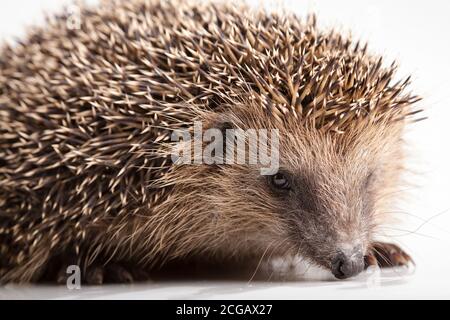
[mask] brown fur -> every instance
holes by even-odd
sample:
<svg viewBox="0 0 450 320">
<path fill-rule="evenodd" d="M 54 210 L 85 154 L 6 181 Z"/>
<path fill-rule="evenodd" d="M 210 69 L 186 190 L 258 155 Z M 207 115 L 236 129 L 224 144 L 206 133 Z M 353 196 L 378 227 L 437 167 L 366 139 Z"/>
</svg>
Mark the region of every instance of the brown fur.
<svg viewBox="0 0 450 320">
<path fill-rule="evenodd" d="M 317 30 L 313 19 L 307 23 L 288 13 L 277 15 L 228 5 L 136 0 L 108 3 L 96 8 L 82 10 L 81 30 L 68 30 L 64 15 L 53 19 L 42 29 L 35 29 L 27 39 L 14 46 L 5 46 L 0 55 L 0 281 L 5 282 L 26 282 L 40 280 L 54 260 L 70 256 L 85 268 L 99 261 L 104 264 L 123 261 L 149 268 L 163 265 L 167 261 L 192 257 L 223 259 L 260 257 L 268 252 L 276 255 L 301 254 L 315 263 L 328 268 L 338 243 L 359 241 L 367 250 L 389 204 L 389 194 L 397 188 L 399 172 L 402 166 L 402 130 L 416 97 L 403 93 L 408 82 L 391 83 L 395 67 L 385 68 L 379 58 L 367 54 L 365 48 L 335 33 Z M 296 177 L 297 191 L 287 201 L 273 194 L 257 167 L 238 165 L 171 165 L 167 147 L 172 130 L 191 127 L 193 120 L 201 120 L 207 127 L 226 122 L 240 128 L 277 128 L 280 132 L 281 168 Z"/>
</svg>

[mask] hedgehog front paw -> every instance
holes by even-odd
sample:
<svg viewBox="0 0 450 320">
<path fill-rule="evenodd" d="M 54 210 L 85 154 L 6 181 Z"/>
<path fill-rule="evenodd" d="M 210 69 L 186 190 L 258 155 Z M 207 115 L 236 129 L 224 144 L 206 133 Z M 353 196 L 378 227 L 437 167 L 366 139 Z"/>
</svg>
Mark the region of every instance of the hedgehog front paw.
<svg viewBox="0 0 450 320">
<path fill-rule="evenodd" d="M 414 264 L 413 259 L 404 251 L 398 246 L 396 244 L 379 242 L 372 243 L 368 253 L 365 257 L 365 267 L 367 268 L 373 265 L 377 265 L 382 268 L 401 266 L 406 266 L 410 264 Z"/>
<path fill-rule="evenodd" d="M 89 285 L 100 285 L 104 283 L 131 283 L 141 281 L 145 281 L 150 279 L 148 272 L 140 268 L 132 267 L 126 267 L 121 264 L 114 263 L 104 266 L 96 264 L 90 266 L 85 269 L 82 275 L 82 283 Z M 58 274 L 57 278 L 57 282 L 62 284 L 65 283 L 67 278 L 66 270 L 64 267 Z"/>
<path fill-rule="evenodd" d="M 148 272 L 141 268 L 133 266 L 126 266 L 119 264 L 112 264 L 104 267 L 104 276 L 105 282 L 110 283 L 131 283 L 136 282 L 145 281 L 150 279 Z"/>
</svg>

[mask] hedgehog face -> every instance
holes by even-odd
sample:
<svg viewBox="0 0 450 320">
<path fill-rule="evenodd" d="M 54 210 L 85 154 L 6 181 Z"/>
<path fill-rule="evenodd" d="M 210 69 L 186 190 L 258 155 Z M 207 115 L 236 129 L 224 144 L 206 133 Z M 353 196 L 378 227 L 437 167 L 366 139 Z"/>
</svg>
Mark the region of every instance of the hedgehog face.
<svg viewBox="0 0 450 320">
<path fill-rule="evenodd" d="M 298 250 L 302 256 L 318 264 L 331 270 L 336 277 L 341 278 L 349 277 L 362 271 L 364 264 L 363 257 L 370 240 L 373 213 L 373 195 L 370 190 L 374 182 L 364 178 L 355 179 L 343 172 L 352 170 L 337 161 L 331 166 L 325 166 L 316 160 L 316 168 L 295 167 L 283 168 L 276 175 L 268 177 L 268 185 L 273 195 L 280 203 L 277 214 L 286 224 L 291 242 L 298 246 Z M 279 182 L 285 183 L 282 187 Z M 345 272 L 340 270 L 344 268 Z"/>
<path fill-rule="evenodd" d="M 378 155 L 376 150 L 366 149 L 366 155 L 362 154 L 353 146 L 347 146 L 345 150 L 340 148 L 342 142 L 329 134 L 323 135 L 310 132 L 302 136 L 307 140 L 307 148 L 304 142 L 296 143 L 292 141 L 285 146 L 283 159 L 284 165 L 277 175 L 268 178 L 268 184 L 274 196 L 283 204 L 278 213 L 289 227 L 289 237 L 293 243 L 297 244 L 302 255 L 316 263 L 331 270 L 336 277 L 345 278 L 356 274 L 362 271 L 364 266 L 364 254 L 370 242 L 373 224 L 375 195 L 379 181 L 377 179 L 378 172 L 373 168 L 378 168 Z M 279 181 L 287 181 L 288 188 L 278 188 Z M 297 153 L 293 150 L 291 146 L 297 144 Z"/>
<path fill-rule="evenodd" d="M 232 165 L 220 167 L 217 180 L 221 190 L 216 195 L 224 205 L 222 214 L 229 219 L 239 214 L 239 218 L 233 228 L 241 231 L 247 226 L 246 232 L 237 233 L 229 232 L 243 243 L 255 238 L 264 253 L 273 255 L 288 253 L 299 254 L 310 261 L 331 271 L 338 278 L 350 277 L 362 271 L 364 267 L 364 257 L 376 229 L 382 220 L 383 203 L 388 201 L 389 186 L 395 186 L 401 157 L 400 142 L 401 125 L 363 127 L 341 134 L 320 131 L 313 129 L 308 130 L 294 123 L 286 123 L 280 128 L 280 168 L 275 174 L 262 176 L 257 166 L 242 166 Z M 275 127 L 272 122 L 258 127 Z"/>
</svg>

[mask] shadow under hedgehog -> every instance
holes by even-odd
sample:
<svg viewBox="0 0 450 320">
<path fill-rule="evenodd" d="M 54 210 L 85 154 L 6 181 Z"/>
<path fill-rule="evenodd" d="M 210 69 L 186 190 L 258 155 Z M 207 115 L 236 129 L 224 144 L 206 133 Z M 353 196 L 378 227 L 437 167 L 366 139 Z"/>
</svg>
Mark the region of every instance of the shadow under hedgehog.
<svg viewBox="0 0 450 320">
<path fill-rule="evenodd" d="M 376 241 L 377 230 L 392 217 L 388 212 L 400 184 L 404 158 L 403 130 L 416 111 L 413 105 L 420 99 L 404 91 L 410 80 L 393 83 L 395 66 L 386 67 L 380 58 L 366 52 L 366 48 L 335 32 L 318 30 L 313 16 L 304 22 L 291 13 L 269 13 L 238 5 L 189 1 L 104 1 L 98 6 L 81 8 L 79 29 L 67 24 L 67 15 L 62 14 L 51 19 L 43 26 L 34 28 L 24 40 L 12 45 L 4 45 L 0 52 L 0 282 L 64 281 L 67 265 L 79 264 L 85 283 L 119 282 L 144 279 L 173 261 L 190 261 L 253 264 L 271 257 L 300 256 L 311 263 L 330 270 L 339 280 L 356 275 L 369 265 L 392 266 L 408 264 L 412 259 L 396 245 Z M 172 131 L 180 129 L 191 130 L 195 121 L 201 122 L 204 128 L 277 129 L 279 133 L 279 170 L 273 175 L 261 175 L 258 165 L 216 164 L 176 165 L 171 161 Z"/>
</svg>

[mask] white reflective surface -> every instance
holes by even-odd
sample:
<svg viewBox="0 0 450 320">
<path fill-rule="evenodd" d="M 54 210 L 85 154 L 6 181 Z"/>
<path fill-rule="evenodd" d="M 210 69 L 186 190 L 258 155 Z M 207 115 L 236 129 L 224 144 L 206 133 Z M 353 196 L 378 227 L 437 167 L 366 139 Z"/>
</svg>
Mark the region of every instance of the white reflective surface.
<svg viewBox="0 0 450 320">
<path fill-rule="evenodd" d="M 409 269 L 399 269 L 397 270 L 377 271 L 363 274 L 351 280 L 343 281 L 313 281 L 253 282 L 237 281 L 177 281 L 151 282 L 142 284 L 126 285 L 83 286 L 78 290 L 69 290 L 64 286 L 7 286 L 0 289 L 0 299 L 250 299 L 307 299 L 322 298 L 326 299 L 333 298 L 385 298 L 388 293 L 392 298 L 399 297 L 431 297 L 423 292 L 416 295 L 414 287 L 418 282 Z M 432 297 L 441 298 L 445 296 L 445 292 L 435 292 Z"/>
</svg>

